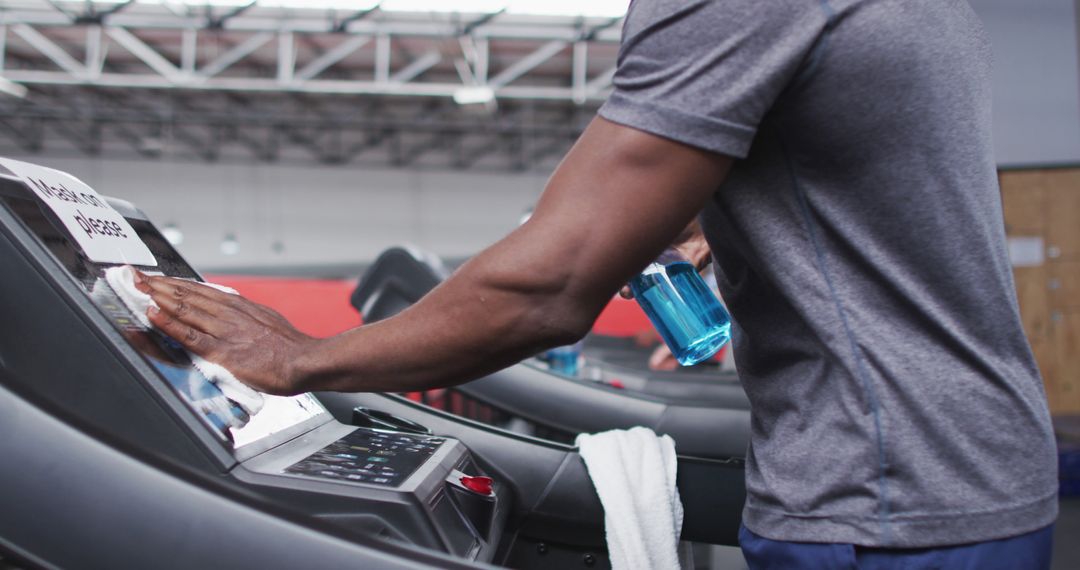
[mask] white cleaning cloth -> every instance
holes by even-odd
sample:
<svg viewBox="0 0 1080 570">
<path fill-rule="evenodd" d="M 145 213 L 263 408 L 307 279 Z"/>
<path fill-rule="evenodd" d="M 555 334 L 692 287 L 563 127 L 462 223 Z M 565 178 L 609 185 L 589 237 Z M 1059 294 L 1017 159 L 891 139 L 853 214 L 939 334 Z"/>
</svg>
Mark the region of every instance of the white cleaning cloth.
<svg viewBox="0 0 1080 570">
<path fill-rule="evenodd" d="M 195 354 L 190 354 L 194 366 L 210 381 L 217 385 L 225 397 L 239 405 L 249 416 L 253 416 L 262 409 L 264 402 L 263 395 L 239 381 L 230 371 Z M 148 328 L 153 328 L 146 314 L 150 306 L 157 306 L 150 296 L 137 289 L 134 282 L 134 269 L 129 266 L 118 266 L 105 269 L 105 280 L 137 320 Z M 208 283 L 204 284 L 230 294 L 238 294 L 235 290 L 224 286 Z"/>
<path fill-rule="evenodd" d="M 658 436 L 649 428 L 635 427 L 629 430 L 614 430 L 596 434 L 580 434 L 575 441 L 604 508 L 607 546 L 613 570 L 663 570 L 680 568 L 678 548 L 683 519 L 683 510 L 676 484 L 677 463 L 674 442 L 668 435 Z"/>
</svg>

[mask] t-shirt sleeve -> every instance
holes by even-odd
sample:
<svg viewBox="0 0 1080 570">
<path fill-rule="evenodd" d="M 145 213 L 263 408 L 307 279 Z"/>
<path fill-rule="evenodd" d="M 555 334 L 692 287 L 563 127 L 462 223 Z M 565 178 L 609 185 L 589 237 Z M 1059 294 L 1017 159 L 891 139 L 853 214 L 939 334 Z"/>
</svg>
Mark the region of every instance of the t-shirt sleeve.
<svg viewBox="0 0 1080 570">
<path fill-rule="evenodd" d="M 598 113 L 608 120 L 700 148 L 742 159 L 747 155 L 760 122 L 786 87 L 802 73 L 809 71 L 823 41 L 830 11 L 823 0 L 637 0 L 631 3 L 623 28 L 623 38 L 613 83 L 614 91 Z"/>
</svg>

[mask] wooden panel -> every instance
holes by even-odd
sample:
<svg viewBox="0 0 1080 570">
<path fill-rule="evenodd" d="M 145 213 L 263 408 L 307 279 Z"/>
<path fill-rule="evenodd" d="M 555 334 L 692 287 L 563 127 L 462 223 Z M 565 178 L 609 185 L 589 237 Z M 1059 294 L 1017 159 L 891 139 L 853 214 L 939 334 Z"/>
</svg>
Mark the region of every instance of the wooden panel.
<svg viewBox="0 0 1080 570">
<path fill-rule="evenodd" d="M 1042 266 L 1013 268 L 1024 328 L 1043 375 L 1051 411 L 1056 414 L 1080 414 L 1080 169 L 1055 169 L 1038 171 L 1018 171 L 1002 173 L 1000 179 L 1007 233 L 1012 237 L 1028 236 L 1045 238 L 1046 258 Z"/>
<path fill-rule="evenodd" d="M 1049 300 L 1047 286 L 1047 270 L 1045 265 L 1036 267 L 1020 267 L 1014 268 L 1014 277 L 1021 316 L 1025 332 L 1030 338 L 1038 336 L 1046 336 L 1049 332 Z"/>
<path fill-rule="evenodd" d="M 1080 261 L 1080 170 L 1061 170 L 1059 171 L 1048 171 L 1047 183 L 1044 189 L 1046 228 L 1046 241 L 1049 261 Z M 1057 248 L 1058 256 L 1053 252 L 1053 248 Z"/>
<path fill-rule="evenodd" d="M 1063 413 L 1063 406 L 1064 402 L 1061 378 L 1059 371 L 1059 360 L 1054 339 L 1050 334 L 1036 336 L 1027 336 L 1043 380 L 1049 407 L 1052 414 Z"/>
<path fill-rule="evenodd" d="M 1050 336 L 1051 330 L 1048 303 L 1048 291 L 1046 285 L 1047 273 L 1045 265 L 1037 267 L 1026 267 L 1014 268 L 1014 277 L 1024 331 L 1042 375 L 1051 410 L 1054 410 L 1060 399 L 1056 368 L 1057 363 L 1056 348 Z"/>
<path fill-rule="evenodd" d="M 1052 382 L 1054 390 L 1054 395 L 1051 401 L 1051 412 L 1057 414 L 1071 414 L 1080 413 L 1080 311 L 1069 313 L 1054 313 L 1052 320 L 1051 334 L 1057 359 L 1054 366 Z M 1051 394 L 1048 389 L 1048 399 Z"/>
<path fill-rule="evenodd" d="M 1055 261 L 1047 264 L 1048 309 L 1069 312 L 1080 312 L 1080 261 Z M 1080 218 L 1076 221 L 1080 225 Z"/>
<path fill-rule="evenodd" d="M 1006 228 L 1008 235 L 1042 235 L 1044 228 L 1043 199 L 1046 177 L 1043 171 L 1016 171 L 1000 173 L 1000 182 Z"/>
</svg>

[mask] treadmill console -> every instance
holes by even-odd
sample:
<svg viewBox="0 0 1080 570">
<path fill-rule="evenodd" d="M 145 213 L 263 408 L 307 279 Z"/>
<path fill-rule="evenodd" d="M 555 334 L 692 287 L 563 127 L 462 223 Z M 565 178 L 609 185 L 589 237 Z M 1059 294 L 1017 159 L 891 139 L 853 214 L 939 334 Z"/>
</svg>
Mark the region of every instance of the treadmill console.
<svg viewBox="0 0 1080 570">
<path fill-rule="evenodd" d="M 391 487 L 397 487 L 431 457 L 443 442 L 442 438 L 365 430 L 358 429 L 302 460 L 285 469 L 286 473 L 323 479 L 356 481 Z"/>
<path fill-rule="evenodd" d="M 109 322 L 116 333 L 103 335 L 113 341 L 118 353 L 143 362 L 132 392 L 151 390 L 170 404 L 159 410 L 190 430 L 177 430 L 177 437 L 187 437 L 219 460 L 217 476 L 227 472 L 226 484 L 354 530 L 446 552 L 469 559 L 491 561 L 508 511 L 508 492 L 485 475 L 462 442 L 447 437 L 345 425 L 336 421 L 313 394 L 285 397 L 267 395 L 263 409 L 251 418 L 193 366 L 190 356 L 177 342 L 136 320 L 103 277 L 106 269 L 135 258 L 130 264 L 143 271 L 198 281 L 202 279 L 142 213 L 126 202 L 103 198 L 69 174 L 0 158 L 0 205 L 39 246 L 35 254 L 49 273 L 58 271 L 77 287 L 93 307 L 87 311 L 88 322 Z M 130 243 L 123 247 L 140 249 L 139 256 L 106 246 L 107 238 L 124 234 Z M 78 220 L 92 217 L 96 220 L 87 231 Z M 73 205 L 78 211 L 70 220 L 64 207 Z"/>
</svg>

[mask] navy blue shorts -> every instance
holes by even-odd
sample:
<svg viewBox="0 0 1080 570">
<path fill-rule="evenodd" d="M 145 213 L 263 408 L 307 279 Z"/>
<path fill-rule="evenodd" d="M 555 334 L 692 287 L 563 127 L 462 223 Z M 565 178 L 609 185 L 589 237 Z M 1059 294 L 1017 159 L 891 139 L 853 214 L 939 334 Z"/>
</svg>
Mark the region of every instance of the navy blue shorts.
<svg viewBox="0 0 1080 570">
<path fill-rule="evenodd" d="M 802 569 L 825 570 L 922 570 L 926 569 L 969 570 L 1049 570 L 1051 557 L 1053 524 L 1040 530 L 1014 537 L 984 542 L 944 547 L 913 549 L 872 548 L 845 544 L 824 544 L 777 541 L 758 536 L 742 526 L 739 533 L 740 545 L 750 570 L 797 570 Z"/>
</svg>

